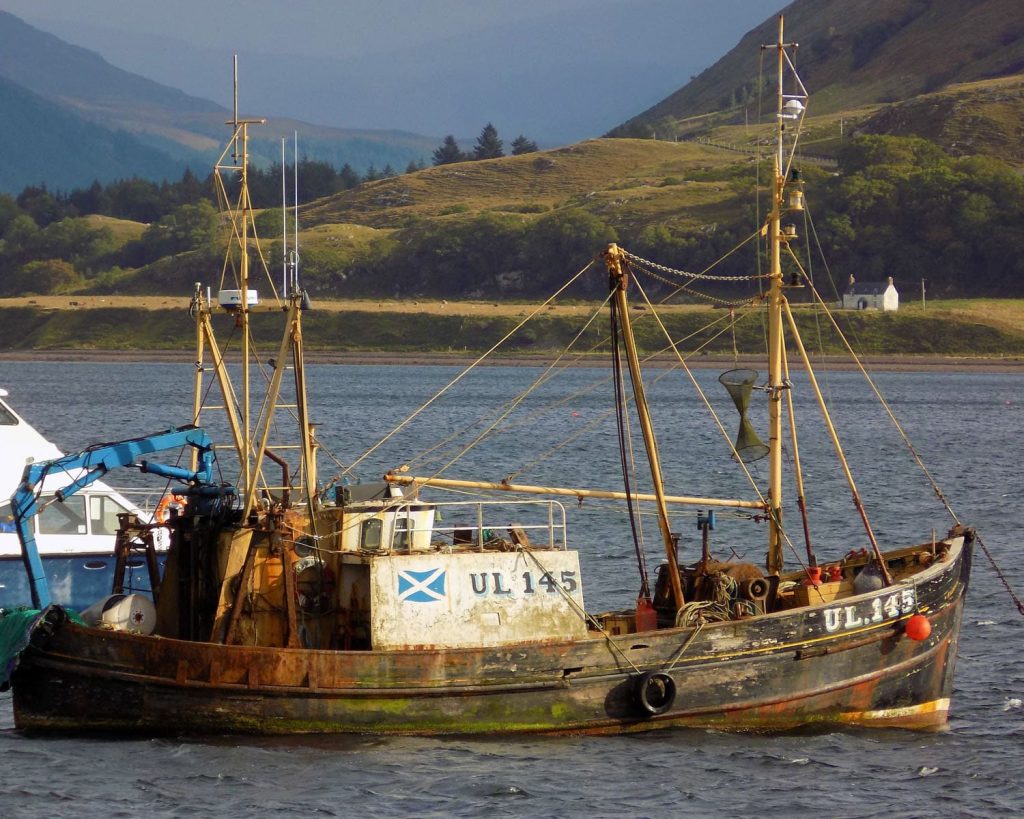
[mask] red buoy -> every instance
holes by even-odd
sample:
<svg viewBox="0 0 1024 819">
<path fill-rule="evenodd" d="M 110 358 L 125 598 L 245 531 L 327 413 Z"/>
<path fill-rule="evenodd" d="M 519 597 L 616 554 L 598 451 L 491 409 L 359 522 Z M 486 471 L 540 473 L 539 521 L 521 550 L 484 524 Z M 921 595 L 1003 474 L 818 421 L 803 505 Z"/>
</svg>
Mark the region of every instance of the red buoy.
<svg viewBox="0 0 1024 819">
<path fill-rule="evenodd" d="M 905 625 L 905 633 L 911 639 L 917 641 L 922 641 L 926 639 L 930 636 L 932 629 L 931 624 L 927 617 L 921 614 L 915 614 L 908 619 Z"/>
</svg>

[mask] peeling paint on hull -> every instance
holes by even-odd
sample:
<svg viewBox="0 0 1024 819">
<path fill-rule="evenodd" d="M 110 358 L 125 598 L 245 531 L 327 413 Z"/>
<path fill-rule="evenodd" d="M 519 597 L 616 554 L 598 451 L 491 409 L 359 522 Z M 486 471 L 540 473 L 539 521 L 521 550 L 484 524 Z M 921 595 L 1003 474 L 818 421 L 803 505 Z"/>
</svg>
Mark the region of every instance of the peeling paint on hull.
<svg viewBox="0 0 1024 819">
<path fill-rule="evenodd" d="M 605 638 L 497 647 L 417 651 L 321 651 L 215 645 L 89 629 L 67 624 L 45 645 L 26 653 L 13 681 L 16 727 L 31 731 L 112 731 L 150 734 L 291 733 L 460 734 L 544 732 L 559 733 L 622 733 L 684 726 L 736 730 L 784 730 L 807 725 L 871 725 L 939 730 L 946 724 L 972 548 L 970 541 L 951 550 L 948 560 L 919 574 L 913 586 L 916 608 L 927 613 L 933 628 L 929 638 L 917 643 L 902 633 L 907 611 L 876 624 L 859 615 L 879 608 L 893 588 L 844 600 L 841 616 L 825 617 L 837 607 L 827 604 L 703 627 L 694 637 L 693 629 L 667 629 Z M 670 708 L 654 717 L 639 706 L 634 688 L 639 672 L 661 670 L 673 679 L 677 693 Z M 839 631 L 828 631 L 838 621 L 846 624 Z"/>
</svg>

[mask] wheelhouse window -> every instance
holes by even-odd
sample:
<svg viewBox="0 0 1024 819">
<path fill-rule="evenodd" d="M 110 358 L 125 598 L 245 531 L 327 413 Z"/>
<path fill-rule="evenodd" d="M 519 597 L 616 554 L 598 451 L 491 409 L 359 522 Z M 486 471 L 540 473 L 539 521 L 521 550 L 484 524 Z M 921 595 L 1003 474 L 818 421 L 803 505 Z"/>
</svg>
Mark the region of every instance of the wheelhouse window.
<svg viewBox="0 0 1024 819">
<path fill-rule="evenodd" d="M 0 533 L 10 533 L 16 531 L 12 508 L 10 503 L 0 504 Z"/>
<path fill-rule="evenodd" d="M 79 494 L 68 498 L 63 502 L 53 502 L 48 504 L 38 516 L 39 531 L 40 535 L 53 534 L 60 535 L 87 534 L 87 524 L 85 510 L 85 498 Z"/>
<path fill-rule="evenodd" d="M 411 546 L 411 529 L 409 517 L 396 518 L 394 527 L 393 548 L 397 550 L 408 550 Z"/>
<path fill-rule="evenodd" d="M 17 419 L 9 409 L 0 402 L 0 425 L 16 425 L 19 423 Z"/>
<path fill-rule="evenodd" d="M 382 534 L 382 521 L 377 518 L 372 518 L 364 521 L 361 526 L 360 539 L 360 545 L 361 549 L 371 551 L 379 550 L 381 546 Z"/>
<path fill-rule="evenodd" d="M 118 514 L 131 511 L 110 497 L 103 495 L 92 495 L 88 497 L 89 505 L 89 516 L 91 523 L 91 534 L 96 535 L 115 535 L 119 527 Z"/>
</svg>

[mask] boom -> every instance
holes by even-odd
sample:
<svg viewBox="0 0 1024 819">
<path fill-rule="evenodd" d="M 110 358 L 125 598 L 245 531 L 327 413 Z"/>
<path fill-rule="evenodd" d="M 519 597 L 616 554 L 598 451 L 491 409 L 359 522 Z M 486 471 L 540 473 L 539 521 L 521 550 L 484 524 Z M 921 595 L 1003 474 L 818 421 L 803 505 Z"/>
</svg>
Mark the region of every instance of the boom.
<svg viewBox="0 0 1024 819">
<path fill-rule="evenodd" d="M 31 520 L 41 509 L 39 491 L 47 475 L 59 472 L 83 471 L 81 475 L 67 486 L 55 492 L 56 500 L 61 501 L 100 479 L 112 469 L 123 467 L 139 468 L 143 472 L 196 484 L 212 484 L 215 456 L 212 442 L 201 427 L 187 426 L 119 442 L 93 446 L 81 452 L 31 464 L 26 467 L 22 480 L 12 497 L 12 512 L 30 584 L 33 606 L 42 610 L 51 603 L 48 584 L 32 531 Z M 180 448 L 189 445 L 198 451 L 199 468 L 194 471 L 180 467 L 148 462 L 142 457 L 151 453 Z"/>
</svg>

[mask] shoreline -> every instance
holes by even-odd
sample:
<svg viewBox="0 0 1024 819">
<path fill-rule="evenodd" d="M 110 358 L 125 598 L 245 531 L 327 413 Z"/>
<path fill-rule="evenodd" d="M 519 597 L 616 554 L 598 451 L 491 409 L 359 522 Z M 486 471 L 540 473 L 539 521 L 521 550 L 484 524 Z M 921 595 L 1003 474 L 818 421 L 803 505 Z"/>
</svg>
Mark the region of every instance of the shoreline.
<svg viewBox="0 0 1024 819">
<path fill-rule="evenodd" d="M 861 359 L 865 368 L 874 371 L 931 372 L 1024 372 L 1024 358 L 957 357 L 932 355 L 907 356 L 867 356 Z M 37 362 L 71 362 L 105 363 L 124 362 L 153 363 L 192 363 L 192 352 L 183 350 L 117 350 L 50 349 L 46 350 L 0 351 L 0 361 Z M 308 363 L 377 366 L 465 366 L 477 360 L 480 354 L 460 354 L 408 351 L 307 351 L 305 357 Z M 762 356 L 701 355 L 687 360 L 687 366 L 697 369 L 740 367 L 766 367 L 766 358 Z M 511 367 L 548 366 L 557 359 L 555 354 L 497 356 L 482 362 L 479 366 L 504 366 Z M 814 363 L 817 370 L 857 370 L 857 364 L 846 356 L 829 355 L 816 358 Z M 569 366 L 590 367 L 607 367 L 607 357 L 595 356 L 591 358 L 570 361 Z M 678 364 L 674 357 L 663 355 L 645 363 L 647 367 L 664 368 Z M 802 362 L 790 361 L 790 369 L 803 370 Z"/>
</svg>

